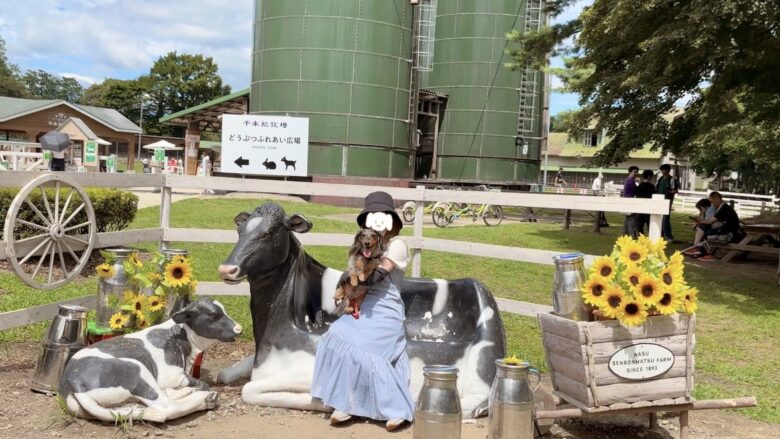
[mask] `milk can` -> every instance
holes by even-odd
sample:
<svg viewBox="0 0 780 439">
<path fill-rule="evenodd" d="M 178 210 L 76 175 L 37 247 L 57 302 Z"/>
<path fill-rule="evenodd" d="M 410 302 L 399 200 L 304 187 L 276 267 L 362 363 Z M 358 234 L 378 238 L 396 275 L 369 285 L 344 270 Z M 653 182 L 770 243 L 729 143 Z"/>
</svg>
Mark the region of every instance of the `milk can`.
<svg viewBox="0 0 780 439">
<path fill-rule="evenodd" d="M 458 369 L 453 366 L 433 365 L 435 366 L 425 366 L 423 370 L 425 379 L 416 404 L 413 432 L 413 439 L 460 439 L 462 419 L 459 394 L 457 388 L 457 381 Z"/>
<path fill-rule="evenodd" d="M 190 298 L 187 296 L 181 296 L 174 294 L 169 294 L 166 298 L 166 305 L 164 311 L 164 319 L 167 320 L 175 313 L 185 308 L 190 302 Z M 179 256 L 186 257 L 190 256 L 188 250 L 182 249 L 165 249 L 161 251 L 165 259 L 161 262 L 160 269 L 161 274 L 163 273 L 166 265 L 173 261 L 174 257 Z"/>
<path fill-rule="evenodd" d="M 46 393 L 56 392 L 60 377 L 68 360 L 86 344 L 86 320 L 88 309 L 74 305 L 59 305 L 58 313 L 54 318 L 44 338 L 42 345 L 42 350 L 33 376 L 31 388 L 35 391 Z"/>
<path fill-rule="evenodd" d="M 495 361 L 497 367 L 496 374 L 491 387 L 489 406 L 488 439 L 534 439 L 534 424 L 533 413 L 534 401 L 533 392 L 539 384 L 539 372 L 530 368 L 528 363 L 521 363 L 517 365 L 506 364 L 502 358 Z M 528 376 L 530 372 L 538 378 L 532 389 Z"/>
<path fill-rule="evenodd" d="M 114 259 L 112 265 L 114 273 L 112 277 L 105 279 L 100 279 L 98 283 L 98 289 L 96 309 L 96 327 L 104 329 L 109 328 L 110 318 L 117 310 L 121 296 L 128 288 L 128 277 L 124 267 L 124 263 L 130 256 L 135 251 L 127 248 L 115 248 L 104 250 Z"/>
<path fill-rule="evenodd" d="M 555 271 L 553 287 L 553 303 L 554 313 L 559 316 L 570 319 L 580 321 L 585 321 L 589 320 L 589 313 L 583 301 L 582 296 L 581 288 L 586 278 L 583 262 L 585 257 L 579 253 L 571 253 L 554 256 Z"/>
</svg>

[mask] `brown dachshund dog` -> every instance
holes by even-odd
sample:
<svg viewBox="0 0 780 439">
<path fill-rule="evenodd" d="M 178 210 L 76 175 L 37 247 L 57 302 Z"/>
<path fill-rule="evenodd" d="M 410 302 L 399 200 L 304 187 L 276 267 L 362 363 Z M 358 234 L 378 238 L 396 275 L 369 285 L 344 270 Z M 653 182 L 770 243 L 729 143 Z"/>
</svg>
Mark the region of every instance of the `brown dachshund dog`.
<svg viewBox="0 0 780 439">
<path fill-rule="evenodd" d="M 365 288 L 355 288 L 371 276 L 374 271 L 378 266 L 385 249 L 385 244 L 381 234 L 371 229 L 362 229 L 355 235 L 354 242 L 349 252 L 347 272 L 347 282 L 339 284 L 334 295 L 334 299 L 339 307 L 339 313 L 351 313 L 355 319 L 359 318 L 359 307 L 365 292 Z"/>
</svg>

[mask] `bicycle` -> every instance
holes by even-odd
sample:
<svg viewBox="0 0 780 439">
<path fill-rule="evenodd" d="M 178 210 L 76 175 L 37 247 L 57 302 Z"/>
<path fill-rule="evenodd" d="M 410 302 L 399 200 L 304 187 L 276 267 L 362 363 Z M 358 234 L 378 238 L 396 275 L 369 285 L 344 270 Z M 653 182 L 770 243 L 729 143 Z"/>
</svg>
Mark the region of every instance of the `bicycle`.
<svg viewBox="0 0 780 439">
<path fill-rule="evenodd" d="M 503 221 L 503 210 L 501 206 L 487 204 L 483 204 L 478 207 L 474 205 L 459 205 L 455 203 L 443 203 L 439 206 L 435 207 L 431 213 L 434 224 L 439 227 L 445 227 L 453 222 L 461 216 L 470 216 L 475 223 L 481 217 L 487 226 L 497 226 Z M 478 185 L 474 190 L 487 191 L 495 191 L 484 185 Z"/>
<path fill-rule="evenodd" d="M 408 201 L 403 205 L 401 214 L 403 221 L 409 224 L 413 224 L 416 214 L 417 204 L 413 201 Z M 428 215 L 438 206 L 442 204 L 441 202 L 435 202 L 423 207 L 423 215 Z M 437 186 L 433 189 L 438 190 L 448 189 L 442 186 Z"/>
</svg>

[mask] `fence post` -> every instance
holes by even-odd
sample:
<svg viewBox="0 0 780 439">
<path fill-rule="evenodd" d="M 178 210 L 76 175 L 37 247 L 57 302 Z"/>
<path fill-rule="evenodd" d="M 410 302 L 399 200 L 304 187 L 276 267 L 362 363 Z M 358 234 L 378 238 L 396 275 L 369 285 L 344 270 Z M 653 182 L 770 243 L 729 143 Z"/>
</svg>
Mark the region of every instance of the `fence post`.
<svg viewBox="0 0 780 439">
<path fill-rule="evenodd" d="M 662 224 L 664 215 L 660 214 L 650 214 L 650 220 L 648 230 L 648 237 L 653 241 L 661 238 Z M 666 201 L 664 194 L 654 194 L 651 200 L 662 200 Z"/>
<path fill-rule="evenodd" d="M 416 186 L 418 193 L 415 201 L 416 207 L 413 229 L 413 235 L 417 240 L 419 246 L 412 249 L 412 277 L 421 277 L 421 249 L 423 234 L 423 223 L 425 195 L 425 186 L 421 185 Z"/>
<path fill-rule="evenodd" d="M 566 230 L 570 229 L 571 219 L 571 211 L 570 209 L 566 209 L 564 215 L 564 229 Z"/>
<path fill-rule="evenodd" d="M 162 177 L 161 196 L 160 215 L 160 227 L 163 231 L 163 236 L 160 242 L 160 250 L 164 250 L 168 247 L 168 243 L 165 239 L 165 233 L 168 228 L 170 228 L 171 206 L 172 198 L 172 189 L 169 185 L 167 175 L 163 174 Z"/>
</svg>

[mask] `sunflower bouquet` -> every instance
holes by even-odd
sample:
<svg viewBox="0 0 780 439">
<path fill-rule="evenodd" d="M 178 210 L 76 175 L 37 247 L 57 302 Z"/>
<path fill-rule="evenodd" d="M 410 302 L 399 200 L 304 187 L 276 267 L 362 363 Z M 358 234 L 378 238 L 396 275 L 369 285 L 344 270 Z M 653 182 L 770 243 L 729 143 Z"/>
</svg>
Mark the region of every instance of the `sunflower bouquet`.
<svg viewBox="0 0 780 439">
<path fill-rule="evenodd" d="M 118 303 L 112 305 L 117 310 L 110 318 L 109 327 L 116 331 L 140 330 L 157 323 L 162 319 L 166 303 L 165 297 L 155 294 L 145 294 L 145 292 L 154 292 L 162 280 L 162 276 L 157 268 L 162 260 L 162 255 L 154 254 L 150 261 L 143 261 L 137 252 L 132 252 L 122 265 L 127 276 L 127 289 L 117 299 Z M 98 276 L 102 279 L 113 276 L 113 257 L 106 252 L 103 256 L 107 261 L 96 268 Z"/>
<path fill-rule="evenodd" d="M 587 279 L 582 288 L 583 301 L 594 308 L 594 314 L 601 318 L 617 319 L 625 326 L 640 326 L 650 315 L 669 315 L 679 312 L 691 314 L 696 311 L 698 290 L 688 285 L 684 278 L 684 266 L 682 253 L 677 251 L 667 258 L 666 253 L 666 243 L 662 238 L 654 242 L 642 234 L 637 240 L 627 236 L 619 237 L 611 254 L 597 259 L 590 267 Z"/>
</svg>

